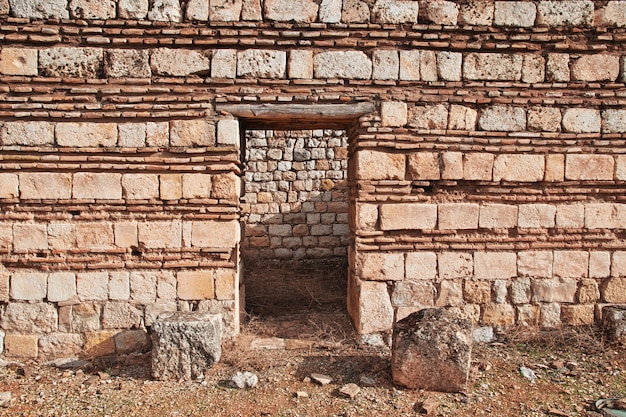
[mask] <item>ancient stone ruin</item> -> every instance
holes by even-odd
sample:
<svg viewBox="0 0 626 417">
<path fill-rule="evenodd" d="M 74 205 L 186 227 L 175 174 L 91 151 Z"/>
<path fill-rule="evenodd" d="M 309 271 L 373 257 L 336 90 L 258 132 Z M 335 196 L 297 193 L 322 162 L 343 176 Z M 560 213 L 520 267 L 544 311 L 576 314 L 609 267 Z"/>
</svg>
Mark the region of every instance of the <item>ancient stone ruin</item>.
<svg viewBox="0 0 626 417">
<path fill-rule="evenodd" d="M 425 307 L 442 307 L 482 327 L 587 325 L 600 322 L 603 306 L 626 303 L 626 145 L 626 1 L 257 0 L 0 0 L 0 320 L 6 357 L 24 359 L 120 353 L 147 348 L 148 330 L 159 313 L 195 311 L 221 315 L 225 339 L 237 335 L 244 302 L 243 256 L 298 258 L 348 257 L 346 298 L 349 314 L 359 334 L 389 333 L 395 322 Z M 309 132 L 303 139 L 292 131 Z"/>
</svg>

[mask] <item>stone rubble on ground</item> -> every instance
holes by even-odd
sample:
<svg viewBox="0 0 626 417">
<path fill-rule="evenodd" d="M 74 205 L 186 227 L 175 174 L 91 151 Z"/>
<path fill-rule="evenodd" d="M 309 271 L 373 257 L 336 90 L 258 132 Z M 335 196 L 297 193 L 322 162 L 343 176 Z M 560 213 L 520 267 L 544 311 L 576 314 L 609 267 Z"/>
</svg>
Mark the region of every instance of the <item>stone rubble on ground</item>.
<svg viewBox="0 0 626 417">
<path fill-rule="evenodd" d="M 320 385 L 324 386 L 333 382 L 333 378 L 329 376 L 323 374 L 317 373 L 312 373 L 310 376 L 311 379 Z"/>
<path fill-rule="evenodd" d="M 245 389 L 254 388 L 258 383 L 258 377 L 256 374 L 246 371 L 244 372 L 237 372 L 232 378 L 230 382 L 232 387 L 240 389 Z"/>
<path fill-rule="evenodd" d="M 339 393 L 343 396 L 350 399 L 354 399 L 359 393 L 360 391 L 360 387 L 356 384 L 352 383 L 348 383 L 339 389 Z"/>
</svg>

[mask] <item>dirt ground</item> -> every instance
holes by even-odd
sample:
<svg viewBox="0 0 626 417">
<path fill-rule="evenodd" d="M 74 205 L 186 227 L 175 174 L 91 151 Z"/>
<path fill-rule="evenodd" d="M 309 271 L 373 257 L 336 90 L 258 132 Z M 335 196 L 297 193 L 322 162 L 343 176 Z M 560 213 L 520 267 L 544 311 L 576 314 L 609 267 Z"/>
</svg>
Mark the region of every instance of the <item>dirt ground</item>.
<svg viewBox="0 0 626 417">
<path fill-rule="evenodd" d="M 225 346 L 221 361 L 207 372 L 204 380 L 181 382 L 153 381 L 150 376 L 150 353 L 131 355 L 115 359 L 97 359 L 78 369 L 63 369 L 32 363 L 0 367 L 0 391 L 11 392 L 12 399 L 6 408 L 0 408 L 1 416 L 205 416 L 381 416 L 420 416 L 425 400 L 432 416 L 596 416 L 591 403 L 600 398 L 626 396 L 626 351 L 623 347 L 602 345 L 592 330 L 560 331 L 529 339 L 527 331 L 511 331 L 501 342 L 474 345 L 470 382 L 463 393 L 449 394 L 403 389 L 392 384 L 390 370 L 390 352 L 386 348 L 359 345 L 350 327 L 345 311 L 326 307 L 296 315 L 252 320 L 234 344 Z M 251 371 L 260 378 L 255 388 L 241 390 L 229 387 L 228 382 L 237 371 Z M 347 383 L 360 384 L 360 392 L 352 399 L 341 396 L 339 390 Z M 323 387 L 310 380 L 311 373 L 327 374 L 334 380 Z M 533 384 L 519 372 L 522 365 L 532 369 L 538 377 Z M 372 379 L 373 387 L 362 382 L 364 376 Z M 281 347 L 271 345 L 279 340 Z"/>
</svg>

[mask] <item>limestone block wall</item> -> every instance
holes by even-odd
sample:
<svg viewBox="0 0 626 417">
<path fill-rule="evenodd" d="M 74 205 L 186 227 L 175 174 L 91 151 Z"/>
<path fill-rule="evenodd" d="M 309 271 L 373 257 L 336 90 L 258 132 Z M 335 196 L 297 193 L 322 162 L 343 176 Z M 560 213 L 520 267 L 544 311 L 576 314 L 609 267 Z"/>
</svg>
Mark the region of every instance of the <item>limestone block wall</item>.
<svg viewBox="0 0 626 417">
<path fill-rule="evenodd" d="M 452 308 L 483 326 L 523 324 L 551 327 L 597 322 L 601 305 L 626 302 L 626 243 L 624 237 L 625 141 L 626 1 L 565 1 L 321 0 L 104 0 L 0 0 L 0 326 L 4 334 L 4 355 L 21 358 L 114 353 L 145 347 L 147 330 L 158 311 L 195 309 L 222 312 L 230 336 L 238 330 L 241 222 L 252 208 L 239 179 L 246 175 L 240 131 L 297 123 L 300 129 L 344 130 L 348 139 L 347 166 L 350 276 L 347 292 L 348 309 L 359 333 L 385 332 L 410 311 L 433 305 Z M 374 106 L 364 114 L 349 113 L 365 102 Z M 324 105 L 343 106 L 341 111 L 326 111 Z"/>
</svg>

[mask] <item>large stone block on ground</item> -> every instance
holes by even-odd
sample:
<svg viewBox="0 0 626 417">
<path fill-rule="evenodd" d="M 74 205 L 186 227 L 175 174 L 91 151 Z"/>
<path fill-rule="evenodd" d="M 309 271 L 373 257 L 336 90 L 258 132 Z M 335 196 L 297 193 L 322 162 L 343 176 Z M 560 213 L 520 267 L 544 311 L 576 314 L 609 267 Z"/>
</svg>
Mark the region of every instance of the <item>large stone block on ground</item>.
<svg viewBox="0 0 626 417">
<path fill-rule="evenodd" d="M 221 356 L 222 326 L 222 315 L 198 312 L 163 313 L 152 325 L 152 376 L 159 380 L 188 380 L 202 378 L 206 370 L 218 362 Z"/>
<path fill-rule="evenodd" d="M 607 306 L 602 309 L 602 315 L 603 329 L 608 339 L 613 342 L 626 342 L 626 306 Z"/>
<path fill-rule="evenodd" d="M 434 391 L 454 392 L 463 391 L 467 382 L 469 373 L 472 347 L 472 323 L 468 320 L 459 318 L 450 312 L 442 309 L 425 309 L 410 315 L 397 323 L 394 328 L 393 335 L 392 362 L 392 374 L 394 383 L 411 388 L 416 388 Z"/>
</svg>

